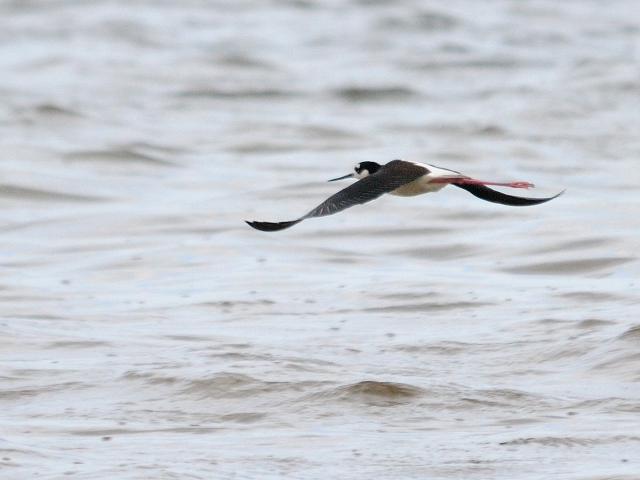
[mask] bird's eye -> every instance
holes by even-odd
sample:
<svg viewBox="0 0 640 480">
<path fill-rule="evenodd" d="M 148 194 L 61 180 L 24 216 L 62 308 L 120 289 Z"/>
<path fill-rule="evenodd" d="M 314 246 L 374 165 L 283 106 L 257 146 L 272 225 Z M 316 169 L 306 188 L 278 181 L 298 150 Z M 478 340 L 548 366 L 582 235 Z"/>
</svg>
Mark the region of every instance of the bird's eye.
<svg viewBox="0 0 640 480">
<path fill-rule="evenodd" d="M 361 173 L 362 170 L 360 164 L 357 164 L 354 169 L 358 174 Z"/>
</svg>

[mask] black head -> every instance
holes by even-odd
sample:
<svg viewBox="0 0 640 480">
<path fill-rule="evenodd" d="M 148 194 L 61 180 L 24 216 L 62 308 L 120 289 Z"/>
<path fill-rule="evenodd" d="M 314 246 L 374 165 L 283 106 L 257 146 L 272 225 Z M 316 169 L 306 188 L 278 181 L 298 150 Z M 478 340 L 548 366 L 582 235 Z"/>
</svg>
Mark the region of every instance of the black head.
<svg viewBox="0 0 640 480">
<path fill-rule="evenodd" d="M 329 181 L 333 181 L 340 180 L 348 178 L 356 178 L 361 179 L 366 177 L 377 172 L 381 167 L 381 165 L 374 162 L 366 161 L 357 164 L 354 169 L 354 173 L 349 174 L 344 176 L 329 180 Z"/>
<path fill-rule="evenodd" d="M 355 166 L 355 173 L 358 178 L 363 178 L 367 176 L 367 175 L 371 175 L 377 172 L 382 166 L 376 162 L 366 161 L 360 163 Z"/>
</svg>

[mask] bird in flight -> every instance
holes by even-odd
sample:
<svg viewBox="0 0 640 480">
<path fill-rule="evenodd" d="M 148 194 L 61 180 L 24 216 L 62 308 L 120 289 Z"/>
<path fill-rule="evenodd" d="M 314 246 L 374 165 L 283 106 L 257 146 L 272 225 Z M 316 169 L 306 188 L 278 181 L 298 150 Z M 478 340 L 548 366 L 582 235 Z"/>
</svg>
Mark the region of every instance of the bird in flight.
<svg viewBox="0 0 640 480">
<path fill-rule="evenodd" d="M 307 219 L 335 214 L 353 206 L 369 202 L 387 193 L 400 196 L 413 196 L 438 191 L 450 184 L 467 191 L 473 195 L 488 202 L 511 206 L 529 206 L 544 203 L 560 196 L 563 192 L 549 198 L 531 198 L 508 195 L 491 189 L 486 185 L 491 185 L 527 189 L 535 185 L 525 182 L 515 182 L 505 183 L 477 180 L 454 171 L 426 164 L 402 160 L 394 160 L 384 165 L 368 161 L 362 162 L 356 165 L 353 173 L 329 181 L 357 178 L 357 182 L 337 192 L 307 214 L 295 220 L 280 222 L 269 222 L 249 221 L 245 222 L 255 229 L 262 231 L 279 231 L 293 226 Z"/>
</svg>

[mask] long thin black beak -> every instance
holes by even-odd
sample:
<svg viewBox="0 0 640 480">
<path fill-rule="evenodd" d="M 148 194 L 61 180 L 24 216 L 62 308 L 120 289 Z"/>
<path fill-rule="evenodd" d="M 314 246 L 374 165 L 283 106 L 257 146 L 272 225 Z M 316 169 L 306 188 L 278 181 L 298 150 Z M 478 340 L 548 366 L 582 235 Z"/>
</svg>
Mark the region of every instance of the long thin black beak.
<svg viewBox="0 0 640 480">
<path fill-rule="evenodd" d="M 341 177 L 340 177 L 329 180 L 327 181 L 330 182 L 331 182 L 345 179 L 354 177 L 355 175 L 352 173 Z"/>
</svg>

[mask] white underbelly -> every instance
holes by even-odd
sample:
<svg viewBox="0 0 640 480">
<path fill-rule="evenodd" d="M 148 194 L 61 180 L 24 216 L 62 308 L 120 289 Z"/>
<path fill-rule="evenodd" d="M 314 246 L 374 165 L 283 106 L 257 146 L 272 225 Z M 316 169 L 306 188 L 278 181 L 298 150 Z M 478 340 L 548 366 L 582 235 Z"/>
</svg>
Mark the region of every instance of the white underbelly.
<svg viewBox="0 0 640 480">
<path fill-rule="evenodd" d="M 435 192 L 439 191 L 447 185 L 447 183 L 431 183 L 429 177 L 422 177 L 413 181 L 398 188 L 390 193 L 391 195 L 404 196 L 414 196 L 426 193 Z"/>
</svg>

